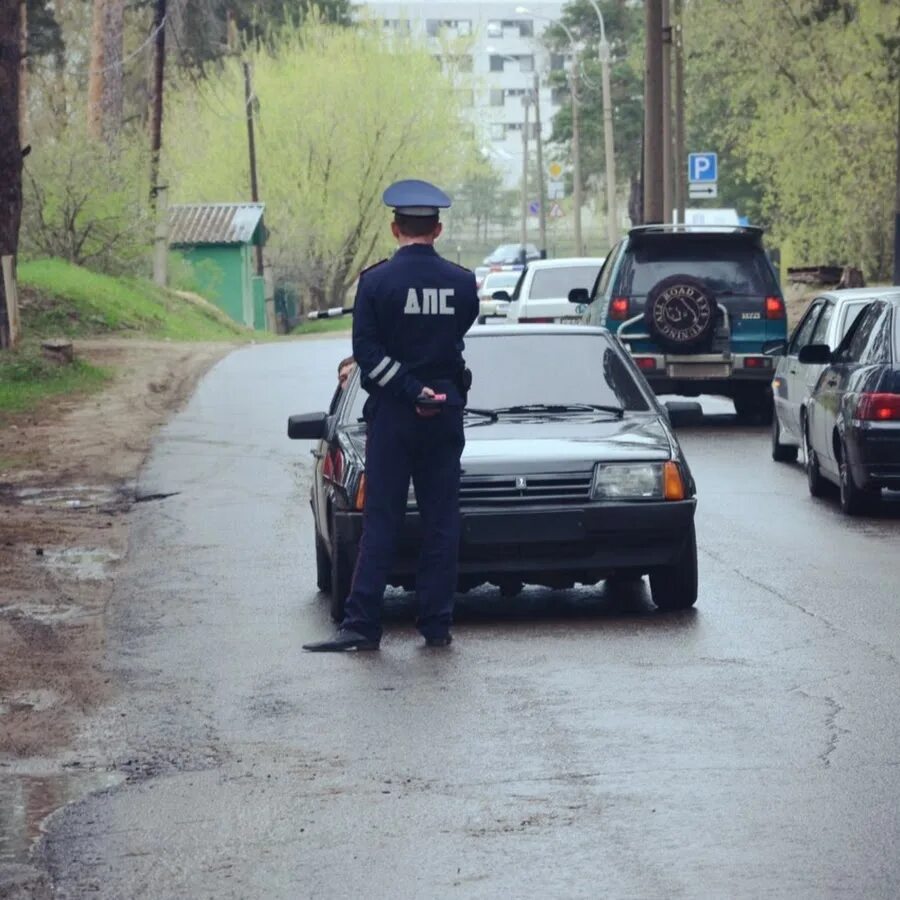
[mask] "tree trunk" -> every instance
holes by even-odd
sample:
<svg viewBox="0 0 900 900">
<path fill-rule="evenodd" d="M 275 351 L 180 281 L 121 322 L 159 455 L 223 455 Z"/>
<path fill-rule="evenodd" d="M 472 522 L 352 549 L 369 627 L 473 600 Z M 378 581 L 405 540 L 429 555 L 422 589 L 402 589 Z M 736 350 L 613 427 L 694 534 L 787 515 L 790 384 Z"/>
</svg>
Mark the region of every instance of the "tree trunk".
<svg viewBox="0 0 900 900">
<path fill-rule="evenodd" d="M 19 129 L 20 15 L 18 0 L 0 0 L 0 257 L 9 256 L 13 257 L 13 276 L 15 271 L 15 256 L 17 251 L 22 202 L 22 156 Z M 0 277 L 0 349 L 10 346 L 10 330 L 7 315 L 7 300 L 4 280 Z"/>
<path fill-rule="evenodd" d="M 93 0 L 93 10 L 89 70 L 87 119 L 88 131 L 93 140 L 100 141 L 103 136 L 103 104 L 105 64 L 104 54 L 105 44 L 104 37 L 105 15 L 107 0 Z"/>
<path fill-rule="evenodd" d="M 109 144 L 113 143 L 121 128 L 124 95 L 123 76 L 124 0 L 93 0 L 93 10 L 88 91 L 88 127 L 90 136 L 98 141 L 102 140 Z"/>
<path fill-rule="evenodd" d="M 27 56 L 28 36 L 28 27 L 27 4 L 26 0 L 19 0 L 20 32 L 19 45 L 20 49 L 19 86 L 19 119 L 20 141 L 22 145 L 28 143 L 30 129 L 29 122 L 29 93 Z"/>
</svg>

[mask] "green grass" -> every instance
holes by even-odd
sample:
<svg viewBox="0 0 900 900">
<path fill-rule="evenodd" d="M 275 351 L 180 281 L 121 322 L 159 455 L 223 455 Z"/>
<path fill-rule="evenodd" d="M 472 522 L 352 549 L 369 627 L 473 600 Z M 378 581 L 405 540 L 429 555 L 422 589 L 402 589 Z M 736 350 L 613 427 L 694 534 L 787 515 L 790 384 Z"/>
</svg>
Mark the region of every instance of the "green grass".
<svg viewBox="0 0 900 900">
<path fill-rule="evenodd" d="M 87 393 L 100 389 L 111 377 L 111 372 L 77 359 L 71 364 L 60 365 L 42 358 L 38 347 L 30 344 L 19 350 L 0 354 L 0 423 L 4 413 L 12 413 L 30 409 L 44 399 L 63 394 Z"/>
<path fill-rule="evenodd" d="M 21 293 L 22 332 L 29 337 L 65 336 L 80 337 L 116 333 L 186 341 L 199 340 L 229 340 L 254 336 L 252 331 L 231 321 L 225 314 L 213 307 L 193 302 L 140 278 L 107 276 L 57 259 L 47 259 L 19 264 L 18 271 Z"/>
<path fill-rule="evenodd" d="M 344 315 L 344 316 L 326 319 L 320 319 L 308 320 L 294 327 L 291 333 L 296 335 L 351 331 L 352 327 L 352 315 Z"/>
</svg>

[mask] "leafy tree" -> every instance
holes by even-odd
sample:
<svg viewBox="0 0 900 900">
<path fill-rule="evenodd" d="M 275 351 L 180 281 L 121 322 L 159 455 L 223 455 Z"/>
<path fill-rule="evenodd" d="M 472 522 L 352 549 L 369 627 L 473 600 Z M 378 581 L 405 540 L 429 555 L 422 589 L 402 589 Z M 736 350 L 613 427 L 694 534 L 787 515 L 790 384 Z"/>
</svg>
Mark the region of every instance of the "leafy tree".
<svg viewBox="0 0 900 900">
<path fill-rule="evenodd" d="M 284 28 L 267 46 L 253 50 L 251 56 L 258 117 L 257 148 L 260 188 L 270 235 L 267 253 L 282 278 L 303 284 L 317 308 L 341 303 L 360 269 L 391 249 L 392 243 L 380 194 L 393 179 L 416 176 L 449 185 L 461 178 L 472 151 L 465 143 L 452 83 L 444 78 L 427 52 L 410 46 L 385 45 L 376 33 L 309 21 L 299 30 Z M 238 200 L 247 196 L 249 184 L 241 65 L 229 58 L 217 75 L 169 93 L 164 155 L 173 202 Z"/>
<path fill-rule="evenodd" d="M 900 33 L 900 12 L 896 4 L 879 0 L 784 0 L 766 5 L 749 0 L 693 0 L 686 4 L 686 43 L 690 53 L 688 61 L 688 132 L 710 149 L 725 149 L 725 162 L 721 176 L 736 199 L 743 190 L 749 209 L 769 224 L 776 240 L 784 242 L 798 262 L 851 264 L 863 269 L 870 278 L 885 278 L 890 271 L 898 78 L 896 34 Z"/>
</svg>

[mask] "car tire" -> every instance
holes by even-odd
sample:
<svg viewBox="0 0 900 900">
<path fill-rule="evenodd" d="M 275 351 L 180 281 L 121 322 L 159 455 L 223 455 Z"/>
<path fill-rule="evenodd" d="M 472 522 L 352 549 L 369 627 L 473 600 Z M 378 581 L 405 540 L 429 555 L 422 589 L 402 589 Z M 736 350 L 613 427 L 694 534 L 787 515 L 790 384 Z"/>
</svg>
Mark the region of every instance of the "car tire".
<svg viewBox="0 0 900 900">
<path fill-rule="evenodd" d="M 804 420 L 802 425 L 803 437 L 803 445 L 808 488 L 810 495 L 817 498 L 824 496 L 827 486 L 826 482 L 821 473 L 817 456 L 811 445 L 808 432 L 808 423 Z"/>
<path fill-rule="evenodd" d="M 842 440 L 840 445 L 841 449 L 841 458 L 839 468 L 840 480 L 839 484 L 841 509 L 846 514 L 852 516 L 863 515 L 874 512 L 881 500 L 881 490 L 861 489 L 854 481 L 852 471 L 847 461 L 847 451 L 845 442 Z"/>
<path fill-rule="evenodd" d="M 777 462 L 796 462 L 799 454 L 799 448 L 795 446 L 785 444 L 781 442 L 781 429 L 777 414 L 774 414 L 772 420 L 772 427 L 771 450 L 772 459 Z"/>
<path fill-rule="evenodd" d="M 346 548 L 339 543 L 334 536 L 336 532 L 332 521 L 331 587 L 330 608 L 330 614 L 333 621 L 339 623 L 343 620 L 346 601 L 351 591 L 355 565 L 355 559 L 352 559 Z"/>
<path fill-rule="evenodd" d="M 715 298 L 701 280 L 688 275 L 676 274 L 663 279 L 648 292 L 644 315 L 647 326 L 653 340 L 666 349 L 676 352 L 689 352 L 709 343 L 715 331 L 718 307 Z M 679 329 L 672 315 L 685 305 L 692 311 L 693 321 L 686 329 Z M 668 308 L 671 315 L 665 315 Z"/>
<path fill-rule="evenodd" d="M 331 588 L 331 561 L 326 548 L 324 542 L 317 532 L 315 540 L 317 586 L 320 591 L 325 592 L 330 592 Z"/>
<path fill-rule="evenodd" d="M 738 418 L 747 424 L 759 424 L 764 425 L 769 424 L 773 421 L 774 413 L 774 406 L 771 392 L 768 386 L 763 385 L 750 389 L 740 391 L 732 398 Z"/>
<path fill-rule="evenodd" d="M 650 583 L 652 599 L 658 608 L 665 611 L 683 610 L 693 607 L 697 600 L 698 586 L 698 570 L 695 528 L 693 522 L 678 560 L 671 565 L 658 567 L 650 572 Z"/>
</svg>

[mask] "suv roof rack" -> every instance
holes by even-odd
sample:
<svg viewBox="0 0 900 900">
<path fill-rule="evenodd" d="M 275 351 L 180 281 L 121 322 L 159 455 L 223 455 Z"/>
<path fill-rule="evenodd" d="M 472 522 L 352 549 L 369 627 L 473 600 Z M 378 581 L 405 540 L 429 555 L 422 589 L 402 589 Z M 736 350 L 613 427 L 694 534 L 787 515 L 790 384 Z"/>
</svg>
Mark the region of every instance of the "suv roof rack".
<svg viewBox="0 0 900 900">
<path fill-rule="evenodd" d="M 660 223 L 635 226 L 628 231 L 629 235 L 653 233 L 697 233 L 708 232 L 745 233 L 759 236 L 765 232 L 761 226 L 726 224 L 708 224 L 704 225 L 694 224 L 664 224 Z"/>
</svg>

